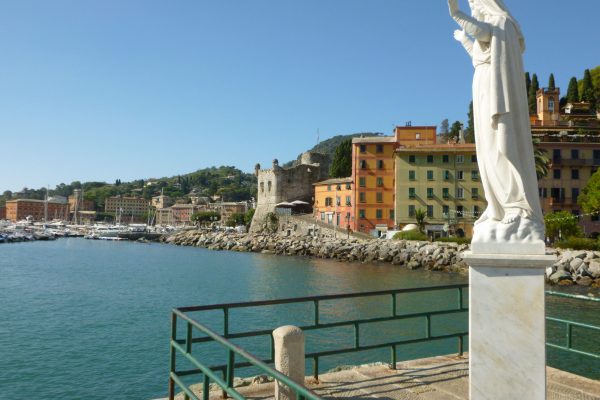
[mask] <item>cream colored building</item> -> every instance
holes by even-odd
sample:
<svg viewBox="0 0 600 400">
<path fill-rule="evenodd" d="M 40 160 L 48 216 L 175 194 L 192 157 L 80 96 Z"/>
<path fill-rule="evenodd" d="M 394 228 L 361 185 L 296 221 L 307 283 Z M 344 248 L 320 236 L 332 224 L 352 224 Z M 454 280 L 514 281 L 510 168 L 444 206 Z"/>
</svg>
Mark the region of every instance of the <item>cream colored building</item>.
<svg viewBox="0 0 600 400">
<path fill-rule="evenodd" d="M 425 221 L 425 229 L 428 236 L 440 237 L 450 235 L 472 237 L 473 223 L 486 208 L 483 189 L 479 175 L 474 144 L 434 144 L 436 145 L 404 146 L 395 151 L 395 224 L 400 228 L 408 224 L 416 224 L 415 211 L 422 208 L 427 214 Z"/>
</svg>

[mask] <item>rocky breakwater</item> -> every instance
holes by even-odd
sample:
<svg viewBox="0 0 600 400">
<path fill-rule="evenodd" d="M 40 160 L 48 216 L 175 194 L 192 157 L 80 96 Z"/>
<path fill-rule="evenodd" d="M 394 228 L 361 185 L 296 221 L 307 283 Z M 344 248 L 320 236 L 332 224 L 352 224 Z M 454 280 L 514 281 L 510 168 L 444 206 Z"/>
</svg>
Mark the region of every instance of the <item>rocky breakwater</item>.
<svg viewBox="0 0 600 400">
<path fill-rule="evenodd" d="M 163 238 L 163 242 L 177 245 L 202 247 L 213 250 L 225 250 L 294 256 L 304 256 L 350 262 L 360 262 L 364 263 L 377 262 L 387 263 L 413 269 L 425 268 L 426 270 L 467 272 L 468 268 L 465 262 L 460 258 L 460 253 L 469 247 L 455 243 L 419 242 L 415 241 L 367 240 L 336 238 L 298 237 L 284 237 L 274 234 L 243 234 L 206 232 L 191 230 L 182 232 Z"/>
<path fill-rule="evenodd" d="M 558 258 L 557 262 L 546 270 L 546 276 L 550 284 L 565 285 L 573 285 L 588 286 L 600 288 L 600 252 L 596 251 L 574 250 L 554 250 L 554 254 L 556 254 Z"/>
</svg>

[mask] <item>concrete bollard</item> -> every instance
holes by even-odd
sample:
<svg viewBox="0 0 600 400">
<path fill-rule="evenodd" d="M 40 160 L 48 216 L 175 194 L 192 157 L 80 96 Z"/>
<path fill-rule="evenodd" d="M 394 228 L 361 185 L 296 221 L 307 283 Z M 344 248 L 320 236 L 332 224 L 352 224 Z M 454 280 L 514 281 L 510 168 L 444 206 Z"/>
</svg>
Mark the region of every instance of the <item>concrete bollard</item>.
<svg viewBox="0 0 600 400">
<path fill-rule="evenodd" d="M 301 329 L 295 326 L 283 326 L 273 330 L 274 345 L 275 355 L 274 353 L 275 369 L 287 376 L 299 384 L 304 385 L 305 367 L 305 343 L 304 334 Z M 276 380 L 275 391 L 275 400 L 296 400 L 296 396 L 295 392 Z"/>
</svg>

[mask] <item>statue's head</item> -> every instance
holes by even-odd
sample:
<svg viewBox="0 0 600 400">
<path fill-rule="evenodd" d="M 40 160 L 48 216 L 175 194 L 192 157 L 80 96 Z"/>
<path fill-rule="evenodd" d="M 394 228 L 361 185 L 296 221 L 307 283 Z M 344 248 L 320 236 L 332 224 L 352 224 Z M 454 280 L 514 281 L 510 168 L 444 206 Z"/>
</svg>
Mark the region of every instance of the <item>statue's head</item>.
<svg viewBox="0 0 600 400">
<path fill-rule="evenodd" d="M 478 4 L 477 0 L 468 0 L 470 8 L 471 8 L 471 13 L 472 17 L 478 20 L 483 21 L 485 17 L 483 13 L 482 7 Z"/>
</svg>

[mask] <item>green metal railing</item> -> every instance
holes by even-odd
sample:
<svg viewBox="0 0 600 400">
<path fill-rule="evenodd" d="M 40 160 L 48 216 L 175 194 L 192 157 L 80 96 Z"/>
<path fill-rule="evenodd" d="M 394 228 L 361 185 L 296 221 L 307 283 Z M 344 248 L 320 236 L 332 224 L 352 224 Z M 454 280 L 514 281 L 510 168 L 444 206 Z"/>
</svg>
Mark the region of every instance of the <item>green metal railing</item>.
<svg viewBox="0 0 600 400">
<path fill-rule="evenodd" d="M 554 317 L 546 317 L 546 320 L 556 323 L 563 324 L 565 328 L 565 343 L 564 345 L 553 343 L 547 341 L 546 346 L 576 354 L 594 358 L 596 359 L 600 359 L 600 354 L 593 353 L 586 351 L 575 349 L 573 346 L 573 327 L 584 328 L 594 331 L 600 334 L 600 327 L 592 325 Z M 546 296 L 553 296 L 584 301 L 596 302 L 600 303 L 600 298 L 557 292 L 551 291 L 547 291 Z"/>
<path fill-rule="evenodd" d="M 448 334 L 436 335 L 432 333 L 432 317 L 465 313 L 469 310 L 463 305 L 463 290 L 468 288 L 467 284 L 441 286 L 309 297 L 190 307 L 184 307 L 173 310 L 170 349 L 171 362 L 170 364 L 169 399 L 174 399 L 176 384 L 184 393 L 185 399 L 197 398 L 189 387 L 182 381 L 183 377 L 193 375 L 203 375 L 203 399 L 208 400 L 210 381 L 220 386 L 225 397 L 230 396 L 236 399 L 244 399 L 233 387 L 234 370 L 254 366 L 268 376 L 288 386 L 301 399 L 319 399 L 316 394 L 291 380 L 268 365 L 274 363 L 274 343 L 271 329 L 230 333 L 230 310 L 287 304 L 311 304 L 313 308 L 312 324 L 299 327 L 304 331 L 344 327 L 352 327 L 354 332 L 354 346 L 339 349 L 310 352 L 304 356 L 312 361 L 313 376 L 318 380 L 319 370 L 319 359 L 323 357 L 384 348 L 390 348 L 390 368 L 396 368 L 398 346 L 453 338 L 457 339 L 457 353 L 462 355 L 464 339 L 469 333 L 465 331 Z M 325 323 L 321 319 L 320 304 L 325 301 L 376 297 L 389 297 L 389 311 L 386 316 L 363 318 Z M 364 325 L 382 322 L 403 320 L 422 318 L 423 337 L 366 345 L 361 343 L 360 336 Z M 455 302 L 446 309 L 440 310 L 400 314 L 397 307 L 399 295 L 411 293 L 434 293 L 451 290 L 456 292 Z M 227 350 L 228 355 L 226 365 L 206 365 L 192 355 L 193 344 L 217 342 Z M 247 338 L 260 336 L 268 338 L 270 345 L 270 358 L 260 360 L 230 342 L 231 339 Z M 216 333 L 187 314 L 217 310 L 223 313 L 223 331 L 221 335 Z M 177 370 L 177 355 L 182 356 L 197 368 L 189 370 Z M 186 324 L 186 338 L 177 338 L 178 319 Z M 201 333 L 201 337 L 194 336 L 194 331 Z"/>
</svg>

